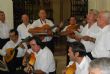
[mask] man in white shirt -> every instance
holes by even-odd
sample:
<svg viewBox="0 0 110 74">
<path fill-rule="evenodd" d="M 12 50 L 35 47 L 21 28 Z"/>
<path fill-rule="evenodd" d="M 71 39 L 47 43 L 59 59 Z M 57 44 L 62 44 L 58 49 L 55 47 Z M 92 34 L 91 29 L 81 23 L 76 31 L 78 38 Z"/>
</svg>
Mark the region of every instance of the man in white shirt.
<svg viewBox="0 0 110 74">
<path fill-rule="evenodd" d="M 34 71 L 34 73 L 38 74 L 36 73 L 41 74 L 55 74 L 55 64 L 54 57 L 52 53 L 48 47 L 46 46 L 45 45 L 42 41 L 41 43 L 41 40 L 37 37 L 33 37 L 31 41 L 30 40 L 30 45 L 32 49 L 33 50 L 29 49 L 31 50 L 31 52 L 29 50 L 28 52 L 31 54 L 33 52 L 36 58 L 36 60 L 33 66 L 34 68 L 35 73 Z"/>
<path fill-rule="evenodd" d="M 97 35 L 95 43 L 95 48 L 91 53 L 94 58 L 108 57 L 110 57 L 110 44 L 109 46 L 110 42 L 110 12 L 105 12 L 103 11 L 99 13 L 97 20 L 98 25 L 101 29 L 100 33 Z"/>
<path fill-rule="evenodd" d="M 21 20 L 22 18 L 22 24 L 19 25 L 17 29 L 18 32 L 21 39 L 25 39 L 27 37 L 32 35 L 28 32 L 28 31 L 31 25 L 29 22 L 29 16 L 27 14 L 23 14 Z"/>
<path fill-rule="evenodd" d="M 9 36 L 10 36 L 10 41 L 9 41 L 3 46 L 1 53 L 2 56 L 13 55 L 11 54 L 11 51 L 8 51 L 9 50 L 9 48 L 13 48 L 13 50 L 15 50 L 15 53 L 12 60 L 8 62 L 6 62 L 9 70 L 9 72 L 10 74 L 15 74 L 15 72 L 17 68 L 20 68 L 21 69 L 22 66 L 22 59 L 26 51 L 27 47 L 25 43 L 23 43 L 19 45 L 19 44 L 22 40 L 19 38 L 18 33 L 16 30 L 13 29 L 11 30 L 10 29 Z M 17 45 L 19 45 L 18 48 L 15 48 Z M 14 48 L 15 48 L 15 49 Z"/>
<path fill-rule="evenodd" d="M 90 10 L 87 15 L 87 23 L 83 29 L 81 33 L 81 41 L 84 45 L 86 49 L 86 51 L 89 57 L 92 59 L 90 55 L 91 51 L 94 50 L 95 45 L 95 41 L 92 40 L 95 39 L 97 35 L 100 31 L 100 27 L 97 25 L 97 21 L 95 20 L 97 20 L 98 12 L 95 10 Z"/>
<path fill-rule="evenodd" d="M 69 20 L 69 21 L 68 25 L 64 27 L 65 28 L 61 31 L 60 35 L 62 36 L 66 36 L 67 38 L 67 50 L 66 48 L 68 54 L 68 49 L 69 46 L 68 45 L 73 42 L 77 40 L 74 39 L 74 31 L 76 31 L 77 32 L 75 28 L 75 27 L 79 25 L 76 24 L 76 18 L 73 16 L 71 16 Z M 67 56 L 67 64 L 68 64 L 70 60 L 69 59 L 68 55 Z"/>
<path fill-rule="evenodd" d="M 73 69 L 75 69 L 75 73 L 71 73 L 74 74 L 88 74 L 89 73 L 88 70 L 89 64 L 91 60 L 90 59 L 87 55 L 86 57 L 86 51 L 84 45 L 82 43 L 75 41 L 77 42 L 72 42 L 74 43 L 70 44 L 68 51 L 70 52 L 68 54 L 72 61 L 76 64 L 76 68 Z"/>
<path fill-rule="evenodd" d="M 89 74 L 110 74 L 110 58 L 99 58 L 97 59 L 96 59 L 90 62 L 89 69 Z"/>
<path fill-rule="evenodd" d="M 6 24 L 5 19 L 5 13 L 2 11 L 0 11 L 0 49 L 2 49 L 2 48 L 9 39 L 9 29 L 10 31 L 9 25 Z"/>
<path fill-rule="evenodd" d="M 48 46 L 53 51 L 53 42 L 52 42 L 52 37 L 50 35 L 52 35 L 52 27 L 54 27 L 54 25 L 52 21 L 45 18 L 47 17 L 46 11 L 44 9 L 42 9 L 39 11 L 39 16 L 40 18 L 39 19 L 33 22 L 33 23 L 30 29 L 29 29 L 29 32 L 32 34 L 36 35 L 37 33 L 46 33 L 47 34 L 47 36 L 46 35 L 43 36 L 43 35 L 39 35 L 42 40 L 42 42 L 44 42 L 46 44 L 46 46 Z M 48 36 L 49 35 L 49 36 Z"/>
</svg>

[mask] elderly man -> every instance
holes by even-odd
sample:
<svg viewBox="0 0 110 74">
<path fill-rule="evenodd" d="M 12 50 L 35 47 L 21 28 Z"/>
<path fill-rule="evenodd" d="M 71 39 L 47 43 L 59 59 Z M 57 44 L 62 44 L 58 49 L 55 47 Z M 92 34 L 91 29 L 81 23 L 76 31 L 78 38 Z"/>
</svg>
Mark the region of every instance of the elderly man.
<svg viewBox="0 0 110 74">
<path fill-rule="evenodd" d="M 110 58 L 99 58 L 97 59 L 96 59 L 90 62 L 89 69 L 89 74 L 110 74 Z"/>
<path fill-rule="evenodd" d="M 81 33 L 81 37 L 79 39 L 84 45 L 86 49 L 86 51 L 89 57 L 92 59 L 91 56 L 91 54 L 90 54 L 93 49 L 94 49 L 95 45 L 95 39 L 97 35 L 100 31 L 100 27 L 98 27 L 97 23 L 96 19 L 97 20 L 98 11 L 92 9 L 90 10 L 89 11 L 86 18 L 87 19 L 87 23 L 83 29 Z"/>
<path fill-rule="evenodd" d="M 99 13 L 97 21 L 98 25 L 101 29 L 100 33 L 98 34 L 96 38 L 95 47 L 93 51 L 91 53 L 94 58 L 108 57 L 110 57 L 110 12 L 103 12 L 105 11 Z"/>
<path fill-rule="evenodd" d="M 32 35 L 28 32 L 29 27 L 30 29 L 31 24 L 29 22 L 29 16 L 27 14 L 23 14 L 21 20 L 22 18 L 22 24 L 19 25 L 17 29 L 18 32 L 21 39 L 25 39 L 27 37 Z"/>
<path fill-rule="evenodd" d="M 5 19 L 5 13 L 2 11 L 0 11 L 0 49 L 2 49 L 2 48 L 9 39 L 9 32 L 10 30 L 9 25 L 6 24 Z"/>
<path fill-rule="evenodd" d="M 36 35 L 38 33 L 46 33 L 47 35 L 42 36 L 44 35 L 40 35 L 40 37 L 42 40 L 42 42 L 44 42 L 48 48 L 49 47 L 52 51 L 53 49 L 53 43 L 52 45 L 53 41 L 52 43 L 52 37 L 50 36 L 52 33 L 52 28 L 54 25 L 52 21 L 47 19 L 46 20 L 47 16 L 46 11 L 43 9 L 42 8 L 39 12 L 39 16 L 40 18 L 34 22 L 33 23 L 30 29 L 29 30 L 30 33 Z M 48 35 L 49 35 L 49 36 L 48 37 Z"/>
</svg>

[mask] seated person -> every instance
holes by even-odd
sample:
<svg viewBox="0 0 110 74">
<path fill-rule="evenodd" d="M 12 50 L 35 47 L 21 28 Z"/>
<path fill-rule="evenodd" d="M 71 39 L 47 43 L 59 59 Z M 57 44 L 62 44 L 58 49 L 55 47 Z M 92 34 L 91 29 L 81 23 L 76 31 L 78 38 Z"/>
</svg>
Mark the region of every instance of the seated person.
<svg viewBox="0 0 110 74">
<path fill-rule="evenodd" d="M 1 53 L 2 51 L 1 55 L 5 57 L 4 58 L 7 64 L 9 71 L 11 74 L 15 74 L 16 69 L 19 69 L 17 68 L 21 69 L 22 65 L 22 59 L 26 51 L 27 47 L 28 46 L 24 43 L 20 44 L 21 41 L 23 41 L 19 38 L 18 33 L 15 29 L 12 29 L 12 31 L 11 29 L 9 33 L 10 41 L 7 42 L 3 47 Z M 14 53 L 13 49 L 14 51 L 15 49 L 15 54 L 13 55 L 13 53 Z M 10 61 L 6 59 L 9 59 L 12 58 Z M 13 59 L 12 56 L 11 58 L 12 54 L 13 56 Z M 12 50 L 10 50 L 11 48 Z M 7 57 L 9 58 L 6 58 Z"/>
<path fill-rule="evenodd" d="M 98 58 L 100 59 L 96 59 L 90 62 L 89 69 L 89 74 L 110 74 L 110 58 Z"/>
<path fill-rule="evenodd" d="M 90 59 L 87 55 L 86 57 L 86 51 L 84 45 L 82 43 L 78 42 L 74 41 L 76 42 L 74 42 L 71 44 L 69 46 L 68 53 L 69 51 L 68 55 L 70 58 L 72 62 L 71 63 L 63 72 L 63 74 L 66 74 L 64 73 L 69 74 L 88 74 L 89 73 L 88 70 L 89 64 L 91 60 Z"/>
<path fill-rule="evenodd" d="M 29 65 L 26 65 L 28 66 L 24 69 L 26 73 L 27 72 L 30 73 L 28 67 L 30 64 L 33 68 L 33 70 L 30 71 L 33 71 L 34 70 L 34 73 L 39 74 L 39 73 L 42 74 L 55 74 L 55 64 L 54 57 L 50 49 L 46 46 L 45 45 L 42 41 L 41 43 L 41 40 L 37 37 L 33 37 L 31 41 L 30 42 L 31 49 L 29 49 L 28 54 L 32 54 L 33 52 L 35 59 L 33 65 L 31 64 L 33 63 L 29 63 Z"/>
</svg>

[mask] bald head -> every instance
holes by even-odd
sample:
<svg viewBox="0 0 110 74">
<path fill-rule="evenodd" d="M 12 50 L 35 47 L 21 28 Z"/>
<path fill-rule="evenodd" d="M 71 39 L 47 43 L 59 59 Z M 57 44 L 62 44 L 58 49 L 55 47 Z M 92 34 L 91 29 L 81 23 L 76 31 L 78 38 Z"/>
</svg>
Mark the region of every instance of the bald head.
<svg viewBox="0 0 110 74">
<path fill-rule="evenodd" d="M 43 9 L 42 8 L 39 12 L 39 15 L 40 19 L 44 20 L 45 18 L 46 20 L 47 15 L 45 10 Z"/>
<path fill-rule="evenodd" d="M 23 23 L 26 25 L 30 24 L 29 23 L 29 16 L 27 14 L 23 14 L 21 20 L 22 18 Z"/>
<path fill-rule="evenodd" d="M 98 16 L 97 21 L 99 27 L 104 28 L 105 26 L 110 24 L 110 12 L 106 11 L 101 11 Z"/>
</svg>

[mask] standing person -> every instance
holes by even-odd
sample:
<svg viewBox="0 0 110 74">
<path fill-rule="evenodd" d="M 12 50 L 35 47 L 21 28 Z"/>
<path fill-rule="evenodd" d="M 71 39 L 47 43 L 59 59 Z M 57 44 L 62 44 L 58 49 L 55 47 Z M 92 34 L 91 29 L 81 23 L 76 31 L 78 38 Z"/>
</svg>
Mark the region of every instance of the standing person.
<svg viewBox="0 0 110 74">
<path fill-rule="evenodd" d="M 2 11 L 0 11 L 0 49 L 2 49 L 2 48 L 9 39 L 9 33 L 10 29 L 8 24 L 6 24 L 5 17 L 5 13 Z"/>
<path fill-rule="evenodd" d="M 41 37 L 42 38 L 42 42 L 44 42 L 48 48 L 49 47 L 53 51 L 53 42 L 52 42 L 52 37 L 50 35 L 52 35 L 52 27 L 54 27 L 54 25 L 53 22 L 51 20 L 46 19 L 47 17 L 46 11 L 44 9 L 42 9 L 39 11 L 39 19 L 34 22 L 33 22 L 33 24 L 32 24 L 31 28 L 29 29 L 29 31 L 31 34 L 36 34 L 36 33 L 47 33 L 47 35 L 44 35 L 43 37 Z M 49 35 L 49 36 L 48 36 Z"/>
<path fill-rule="evenodd" d="M 29 22 L 29 16 L 27 14 L 23 14 L 21 20 L 22 18 L 22 24 L 19 25 L 17 29 L 18 32 L 21 39 L 25 39 L 27 37 L 32 35 L 28 32 L 28 31 L 31 25 Z"/>
<path fill-rule="evenodd" d="M 87 20 L 87 23 L 83 29 L 81 33 L 81 37 L 82 35 L 81 40 L 81 41 L 84 45 L 86 49 L 86 51 L 89 57 L 92 59 L 92 57 L 90 55 L 92 50 L 94 50 L 95 46 L 95 40 L 94 40 L 99 32 L 100 32 L 100 28 L 97 24 L 97 21 L 98 11 L 94 10 L 90 9 L 92 10 L 88 10 L 90 11 L 88 12 L 86 20 Z"/>
<path fill-rule="evenodd" d="M 97 21 L 98 25 L 101 29 L 101 30 L 97 36 L 96 39 L 95 43 L 95 47 L 93 51 L 91 53 L 94 58 L 96 58 L 109 57 L 110 59 L 110 44 L 109 46 L 110 42 L 110 12 L 105 11 L 101 11 L 98 16 Z"/>
</svg>

